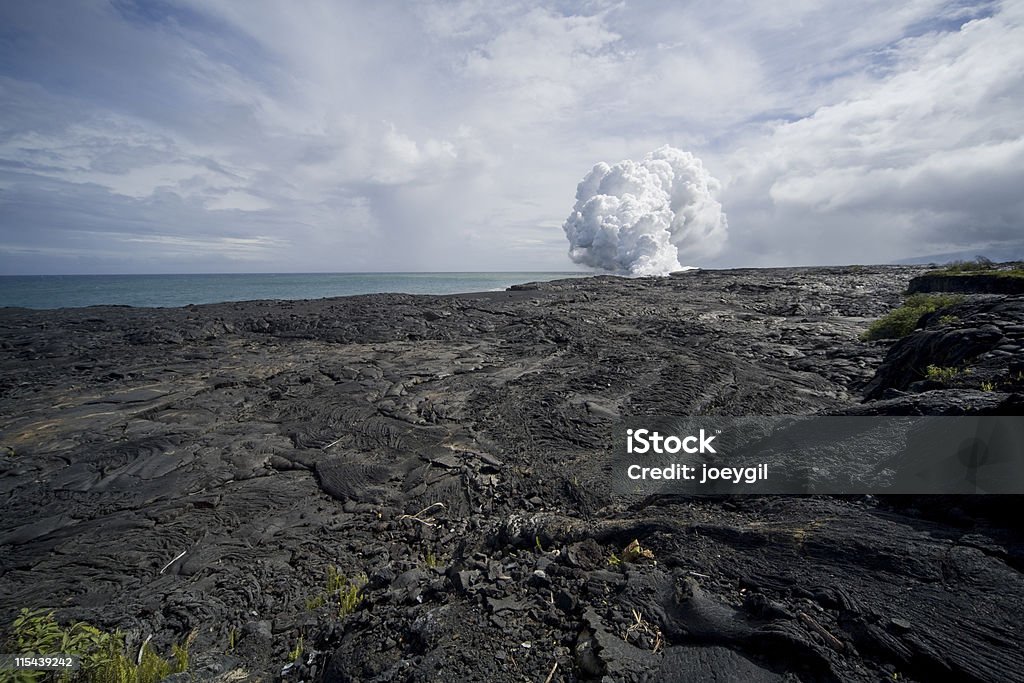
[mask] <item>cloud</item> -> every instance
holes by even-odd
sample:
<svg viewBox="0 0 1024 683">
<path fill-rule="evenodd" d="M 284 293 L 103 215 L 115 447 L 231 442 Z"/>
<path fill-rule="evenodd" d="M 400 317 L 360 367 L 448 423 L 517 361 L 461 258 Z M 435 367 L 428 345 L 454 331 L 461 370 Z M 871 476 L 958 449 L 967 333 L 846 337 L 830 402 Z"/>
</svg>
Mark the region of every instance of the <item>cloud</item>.
<svg viewBox="0 0 1024 683">
<path fill-rule="evenodd" d="M 926 252 L 1018 243 L 1022 123 L 1021 9 L 1019 3 L 949 0 L 759 3 L 736 0 L 680 5 L 652 0 L 593 0 L 575 6 L 489 0 L 357 3 L 311 0 L 301 5 L 255 0 L 183 0 L 171 3 L 118 0 L 107 3 L 0 3 L 0 272 L 235 270 L 246 238 L 274 247 L 245 251 L 246 270 L 572 269 L 559 228 L 582 172 L 600 159 L 636 159 L 665 144 L 694 153 L 723 181 L 720 200 L 729 212 L 729 240 L 721 250 L 676 246 L 683 263 L 731 265 L 893 260 Z M 139 237 L 101 243 L 100 233 Z"/>
<path fill-rule="evenodd" d="M 715 196 L 720 187 L 718 181 L 705 170 L 700 160 L 689 153 L 665 145 L 646 155 L 640 162 L 622 161 L 610 166 L 603 162 L 597 164 L 578 185 L 574 209 L 562 227 L 570 244 L 569 254 L 574 262 L 601 269 L 633 275 L 659 275 L 682 269 L 680 258 L 687 259 L 716 254 L 721 251 L 727 236 L 727 219 Z"/>
<path fill-rule="evenodd" d="M 750 239 L 749 249 L 778 258 L 780 248 L 796 251 L 803 262 L 833 262 L 854 257 L 863 261 L 883 262 L 896 257 L 955 251 L 980 251 L 1024 242 L 1019 220 L 1024 204 L 1018 188 L 1024 186 L 1024 122 L 1018 114 L 1024 104 L 1024 36 L 1019 5 L 966 23 L 956 31 L 934 31 L 899 41 L 886 52 L 887 72 L 852 89 L 840 101 L 817 108 L 810 116 L 772 126 L 767 134 L 733 154 L 728 165 L 736 171 L 724 195 L 738 226 L 770 223 L 772 247 L 740 229 L 739 242 Z"/>
</svg>

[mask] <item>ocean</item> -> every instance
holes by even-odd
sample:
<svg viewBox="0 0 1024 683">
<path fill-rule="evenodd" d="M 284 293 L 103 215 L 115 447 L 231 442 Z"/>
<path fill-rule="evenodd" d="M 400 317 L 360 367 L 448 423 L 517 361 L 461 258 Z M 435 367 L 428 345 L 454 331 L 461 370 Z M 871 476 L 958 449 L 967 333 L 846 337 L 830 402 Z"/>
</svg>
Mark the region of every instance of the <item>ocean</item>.
<svg viewBox="0 0 1024 683">
<path fill-rule="evenodd" d="M 503 290 L 513 284 L 585 276 L 579 272 L 468 272 L 464 273 L 325 273 L 303 274 L 191 274 L 169 275 L 74 275 L 0 276 L 0 307 L 15 306 L 40 309 L 102 305 L 125 305 L 141 307 L 177 307 L 194 304 L 264 299 L 310 299 L 378 293 L 439 294 Z"/>
</svg>

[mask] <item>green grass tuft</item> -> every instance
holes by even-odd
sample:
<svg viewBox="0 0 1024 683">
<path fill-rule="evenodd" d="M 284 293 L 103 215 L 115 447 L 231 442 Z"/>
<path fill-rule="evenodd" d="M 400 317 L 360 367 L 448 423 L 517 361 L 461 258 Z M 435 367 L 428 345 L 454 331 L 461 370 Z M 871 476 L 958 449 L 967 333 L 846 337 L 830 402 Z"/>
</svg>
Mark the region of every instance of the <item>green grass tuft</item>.
<svg viewBox="0 0 1024 683">
<path fill-rule="evenodd" d="M 339 613 L 339 617 L 343 617 L 355 611 L 362 599 L 362 590 L 363 582 L 354 582 L 348 584 L 343 588 L 338 591 Z"/>
<path fill-rule="evenodd" d="M 59 654 L 75 655 L 81 658 L 81 668 L 73 674 L 67 674 L 56 680 L 92 683 L 156 683 L 174 673 L 187 671 L 189 664 L 189 647 L 193 636 L 173 646 L 171 659 L 163 659 L 148 642 L 143 645 L 137 663 L 128 655 L 124 635 L 121 631 L 106 632 L 84 622 L 78 622 L 62 627 L 56 620 L 52 611 L 23 609 L 10 626 L 11 637 L 6 647 L 19 653 L 40 655 Z M 27 682 L 45 680 L 47 671 L 19 671 L 14 680 Z"/>
<path fill-rule="evenodd" d="M 298 660 L 302 655 L 304 650 L 304 638 L 300 636 L 295 646 L 288 654 L 288 659 L 290 662 L 294 662 Z"/>
<path fill-rule="evenodd" d="M 355 611 L 362 599 L 362 590 L 366 583 L 366 575 L 360 575 L 350 579 L 345 576 L 335 567 L 331 565 L 327 569 L 325 590 L 316 596 L 306 598 L 305 602 L 307 609 L 311 611 L 320 608 L 330 600 L 337 601 L 339 616 L 343 617 Z"/>
<path fill-rule="evenodd" d="M 342 589 L 348 583 L 343 574 L 342 575 L 336 566 L 331 565 L 327 567 L 326 590 L 327 594 L 332 594 Z"/>
<path fill-rule="evenodd" d="M 884 339 L 897 339 L 908 335 L 915 329 L 920 318 L 924 315 L 955 304 L 963 300 L 963 296 L 959 295 L 929 294 L 915 294 L 908 297 L 900 307 L 895 309 L 882 318 L 871 324 L 863 336 L 863 340 L 870 341 Z M 943 316 L 949 323 L 953 316 Z"/>
<path fill-rule="evenodd" d="M 925 375 L 928 380 L 935 381 L 947 384 L 959 377 L 964 371 L 958 368 L 929 365 L 926 369 Z"/>
</svg>

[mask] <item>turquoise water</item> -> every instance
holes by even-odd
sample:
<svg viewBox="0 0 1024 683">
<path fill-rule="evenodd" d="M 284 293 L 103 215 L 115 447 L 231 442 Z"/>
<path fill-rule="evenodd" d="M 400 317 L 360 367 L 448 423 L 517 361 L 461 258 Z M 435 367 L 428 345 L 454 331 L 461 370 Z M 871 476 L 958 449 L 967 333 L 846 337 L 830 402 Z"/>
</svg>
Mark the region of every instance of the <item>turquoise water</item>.
<svg viewBox="0 0 1024 683">
<path fill-rule="evenodd" d="M 348 273 L 326 274 L 225 274 L 203 275 L 92 275 L 0 276 L 0 307 L 13 306 L 42 309 L 110 304 L 153 307 L 174 307 L 194 304 L 263 299 L 309 299 L 377 293 L 442 294 L 502 290 L 513 284 L 583 276 L 581 272 L 503 272 L 499 273 Z"/>
</svg>

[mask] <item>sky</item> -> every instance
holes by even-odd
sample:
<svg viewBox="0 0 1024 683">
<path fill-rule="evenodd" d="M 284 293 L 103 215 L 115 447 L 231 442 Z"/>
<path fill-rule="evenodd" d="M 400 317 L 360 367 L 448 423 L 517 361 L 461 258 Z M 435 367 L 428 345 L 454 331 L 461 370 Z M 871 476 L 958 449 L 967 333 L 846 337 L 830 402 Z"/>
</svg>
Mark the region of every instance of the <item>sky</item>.
<svg viewBox="0 0 1024 683">
<path fill-rule="evenodd" d="M 694 156 L 712 178 L 729 230 L 689 265 L 708 267 L 881 263 L 952 254 L 1024 258 L 1024 2 L 794 0 L 786 3 L 608 1 L 557 3 L 473 0 L 435 2 L 312 0 L 53 1 L 0 3 L 0 274 L 262 272 L 576 270 L 563 227 L 576 203 L 577 186 L 596 164 L 640 159 L 667 144 Z"/>
</svg>

